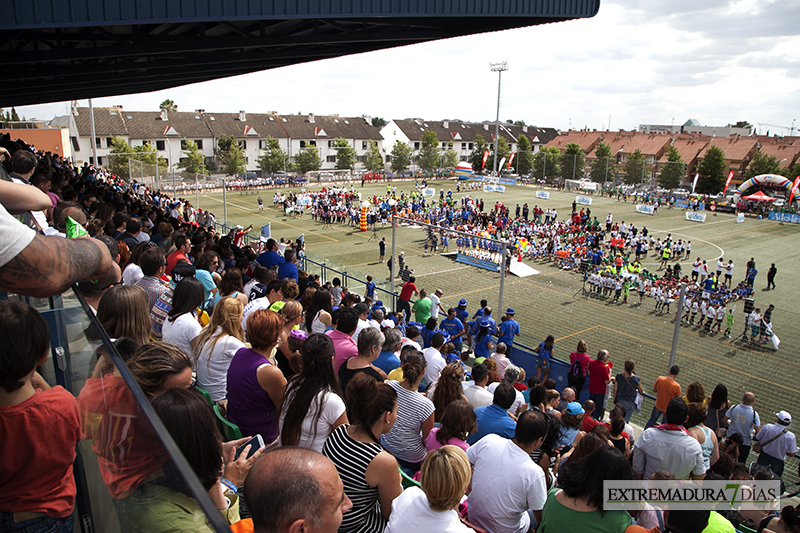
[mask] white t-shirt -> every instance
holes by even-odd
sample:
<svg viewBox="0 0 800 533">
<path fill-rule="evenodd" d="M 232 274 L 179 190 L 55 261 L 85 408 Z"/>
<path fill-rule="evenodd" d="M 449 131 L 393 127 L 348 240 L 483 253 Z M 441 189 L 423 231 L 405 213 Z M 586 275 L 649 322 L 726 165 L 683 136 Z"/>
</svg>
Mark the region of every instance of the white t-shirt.
<svg viewBox="0 0 800 533">
<path fill-rule="evenodd" d="M 245 306 L 243 312 L 243 316 L 241 324 L 243 329 L 246 331 L 246 323 L 249 316 L 254 312 L 261 309 L 268 309 L 272 305 L 266 297 L 262 297 L 251 301 Z"/>
<path fill-rule="evenodd" d="M 514 402 L 511 407 L 507 410 L 509 414 L 516 415 L 518 411 L 525 403 L 524 397 L 520 391 L 514 389 L 516 394 Z M 493 395 L 495 391 L 501 382 L 496 382 L 489 385 L 486 390 Z"/>
<path fill-rule="evenodd" d="M 689 478 L 690 474 L 701 475 L 706 472 L 700 443 L 684 430 L 667 430 L 654 428 L 646 429 L 635 442 L 633 461 L 633 468 L 636 473 L 643 475 L 645 479 L 649 479 L 657 471 L 664 471 L 672 473 L 679 480 Z"/>
<path fill-rule="evenodd" d="M 124 285 L 129 286 L 135 285 L 138 281 L 144 277 L 142 270 L 139 265 L 133 264 L 128 264 L 123 271 L 122 276 L 122 280 Z"/>
<path fill-rule="evenodd" d="M 470 406 L 474 409 L 478 407 L 491 405 L 493 402 L 493 393 L 488 392 L 485 387 L 481 387 L 477 385 L 473 385 L 468 387 L 464 390 L 464 394 L 469 402 Z"/>
<path fill-rule="evenodd" d="M 493 533 L 521 533 L 529 529 L 530 521 L 527 510 L 541 511 L 546 501 L 547 491 L 544 472 L 539 465 L 530 460 L 530 456 L 512 441 L 494 434 L 488 434 L 470 447 L 467 451 L 467 455 L 474 468 L 469 509 L 469 521 Z"/>
<path fill-rule="evenodd" d="M 446 365 L 446 361 L 440 352 L 436 348 L 430 347 L 423 350 L 422 352 L 427 362 L 425 373 L 424 381 L 427 385 L 431 385 L 437 382 L 440 377 L 442 371 Z"/>
<path fill-rule="evenodd" d="M 9 213 L 1 203 L 0 206 L 0 237 L 0 267 L 5 265 L 24 250 L 33 240 L 36 235 L 35 231 L 20 222 Z"/>
<path fill-rule="evenodd" d="M 197 384 L 208 392 L 214 402 L 225 399 L 227 395 L 227 371 L 236 352 L 246 345 L 234 337 L 226 335 L 218 339 L 212 350 L 212 341 L 208 341 L 202 346 L 198 346 L 198 358 L 196 362 L 196 374 Z M 221 328 L 217 328 L 215 335 L 221 332 Z"/>
<path fill-rule="evenodd" d="M 177 317 L 173 322 L 169 318 L 165 319 L 162 328 L 162 341 L 177 345 L 190 359 L 194 360 L 194 351 L 190 343 L 200 334 L 202 327 L 192 313 L 186 313 Z"/>
<path fill-rule="evenodd" d="M 439 310 L 440 299 L 435 294 L 431 294 L 427 296 L 431 301 L 431 317 L 437 317 Z"/>
<path fill-rule="evenodd" d="M 410 487 L 402 492 L 392 503 L 392 510 L 389 521 L 384 533 L 404 533 L 411 531 L 418 533 L 469 533 L 474 531 L 460 521 L 457 511 L 451 510 L 442 512 L 431 510 L 426 494 L 418 487 Z"/>
<path fill-rule="evenodd" d="M 330 391 L 326 390 L 318 392 L 309 408 L 308 412 L 302 422 L 300 438 L 297 447 L 311 449 L 321 453 L 323 445 L 326 439 L 334 429 L 334 424 L 345 411 L 345 404 L 340 396 Z M 282 430 L 287 408 L 293 395 L 284 399 L 280 416 L 279 430 Z M 316 425 L 316 433 L 312 423 L 322 404 L 322 411 Z"/>
</svg>

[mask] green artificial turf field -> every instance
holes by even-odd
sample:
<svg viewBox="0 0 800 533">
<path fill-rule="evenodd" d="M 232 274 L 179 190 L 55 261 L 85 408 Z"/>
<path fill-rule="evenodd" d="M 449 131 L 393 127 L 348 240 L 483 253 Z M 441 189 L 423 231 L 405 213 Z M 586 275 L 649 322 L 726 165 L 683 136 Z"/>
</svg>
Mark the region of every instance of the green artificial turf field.
<svg viewBox="0 0 800 533">
<path fill-rule="evenodd" d="M 800 252 L 797 246 L 800 226 L 750 218 L 737 225 L 735 215 L 709 213 L 705 224 L 685 220 L 684 210 L 660 208 L 658 215 L 637 214 L 634 203 L 593 196 L 592 212 L 602 223 L 610 211 L 616 221 L 633 222 L 640 230 L 644 225 L 657 237 L 671 236 L 692 241 L 692 259 L 702 257 L 714 272 L 718 256 L 735 261 L 734 283 L 744 278 L 746 262 L 754 256 L 759 271 L 754 294 L 757 308 L 774 304 L 773 327 L 782 342 L 778 352 L 770 346 L 753 346 L 735 339 L 744 329 L 743 302 L 738 302 L 732 340 L 724 338 L 720 333 L 706 334 L 695 327 L 682 326 L 675 361 L 682 369 L 678 380 L 684 388 L 692 381 L 701 381 L 709 395 L 717 383 L 727 384 L 730 399 L 737 404 L 746 390 L 756 393 L 756 407 L 765 423 L 774 423 L 774 413 L 783 408 L 799 416 L 800 398 L 798 348 L 800 336 L 793 326 L 800 317 L 794 305 L 800 295 L 791 279 Z M 637 294 L 631 293 L 628 304 L 615 303 L 608 299 L 587 296 L 581 292 L 582 276 L 576 272 L 560 270 L 551 263 L 525 261 L 541 273 L 524 279 L 509 275 L 505 281 L 503 307 L 513 307 L 522 329 L 521 343 L 534 347 L 549 334 L 556 336 L 556 358 L 566 359 L 581 338 L 588 343 L 590 356 L 603 348 L 608 349 L 617 372 L 626 358 L 633 358 L 647 393 L 654 379 L 666 371 L 673 336 L 676 302 L 671 307 L 672 314 L 655 314 L 653 298 L 646 298 L 640 307 Z M 269 221 L 273 236 L 294 239 L 303 233 L 310 257 L 318 256 L 328 259 L 328 265 L 362 278 L 368 274 L 388 290 L 388 267 L 378 262 L 378 245 L 372 231 L 366 232 L 342 224 L 323 227 L 307 214 L 301 220 L 290 217 L 272 205 L 273 189 L 247 193 L 228 192 L 228 221 L 257 229 Z M 415 270 L 418 288 L 443 289 L 443 306 L 454 306 L 460 298 L 467 298 L 469 312 L 477 310 L 480 298 L 487 299 L 498 321 L 505 309 L 497 310 L 500 276 L 438 255 L 423 255 L 424 230 L 400 227 L 397 231 L 397 252 L 404 251 L 407 265 Z M 473 196 L 484 198 L 487 210 L 501 200 L 513 211 L 516 204 L 558 209 L 560 220 L 569 215 L 575 194 L 551 190 L 549 200 L 535 199 L 536 188 L 514 185 L 502 193 L 472 192 Z M 211 210 L 222 221 L 222 193 L 200 195 L 200 207 Z M 366 197 L 386 193 L 386 184 L 368 184 L 362 189 L 357 182 L 354 187 Z M 777 290 L 766 291 L 766 272 L 772 262 L 778 267 Z M 378 226 L 377 237 L 387 239 L 387 260 L 391 253 L 392 229 Z M 456 193 L 454 181 L 429 182 L 430 187 L 452 189 L 455 199 L 466 193 Z M 652 252 L 642 265 L 653 272 L 659 265 Z M 411 192 L 414 182 L 394 182 L 399 191 Z M 349 283 L 350 289 L 363 295 L 363 285 Z M 680 262 L 685 273 L 691 271 L 691 259 Z M 258 213 L 257 197 L 262 196 L 266 209 Z M 319 273 L 318 267 L 308 267 L 310 273 Z M 187 199 L 195 203 L 194 194 Z"/>
</svg>

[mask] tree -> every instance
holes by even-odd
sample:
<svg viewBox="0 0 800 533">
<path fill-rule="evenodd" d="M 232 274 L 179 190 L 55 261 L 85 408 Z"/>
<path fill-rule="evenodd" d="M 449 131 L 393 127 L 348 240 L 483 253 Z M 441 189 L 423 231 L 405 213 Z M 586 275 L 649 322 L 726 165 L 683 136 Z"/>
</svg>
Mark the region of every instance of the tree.
<svg viewBox="0 0 800 533">
<path fill-rule="evenodd" d="M 391 154 L 391 167 L 394 172 L 404 172 L 411 163 L 412 153 L 411 147 L 406 143 L 397 141 L 393 146 Z"/>
<path fill-rule="evenodd" d="M 747 121 L 737 121 L 733 126 L 733 127 L 742 128 L 747 128 L 752 131 L 752 125 Z"/>
<path fill-rule="evenodd" d="M 485 139 L 479 134 L 476 137 L 471 154 L 468 160 L 470 162 L 475 173 L 480 173 L 482 168 L 483 155 L 489 148 L 489 146 Z"/>
<path fill-rule="evenodd" d="M 435 133 L 432 130 L 428 129 L 423 132 L 421 140 L 421 147 L 418 155 L 420 168 L 427 171 L 432 171 L 438 168 L 440 160 L 439 156 L 440 152 L 439 147 L 439 141 Z"/>
<path fill-rule="evenodd" d="M 372 125 L 376 127 L 377 128 L 381 128 L 387 124 L 386 120 L 380 117 L 373 117 L 372 120 Z"/>
<path fill-rule="evenodd" d="M 235 176 L 245 171 L 245 157 L 240 142 L 236 140 L 234 136 L 230 135 L 223 135 L 218 138 L 217 145 L 215 152 L 222 165 L 224 171 L 227 176 Z"/>
<path fill-rule="evenodd" d="M 295 157 L 297 170 L 304 175 L 308 172 L 319 170 L 322 162 L 317 147 L 307 147 L 300 151 Z"/>
<path fill-rule="evenodd" d="M 498 164 L 505 156 L 506 160 L 504 166 L 507 164 L 510 153 L 510 146 L 507 140 L 503 136 L 499 136 L 497 146 L 498 160 Z M 487 159 L 486 168 L 489 169 L 494 170 L 494 146 L 492 142 L 490 146 L 490 153 Z M 498 168 L 498 174 L 504 169 Z"/>
<path fill-rule="evenodd" d="M 616 169 L 615 161 L 609 144 L 604 142 L 600 142 L 595 149 L 595 159 L 591 162 L 590 178 L 593 182 L 602 183 L 609 181 L 614 181 Z"/>
<path fill-rule="evenodd" d="M 384 169 L 384 165 L 383 156 L 376 142 L 370 140 L 369 151 L 366 156 L 366 160 L 365 164 L 366 168 L 375 172 L 380 171 Z"/>
<path fill-rule="evenodd" d="M 561 175 L 563 179 L 580 179 L 584 177 L 585 161 L 585 154 L 583 149 L 576 143 L 568 143 L 561 158 Z"/>
<path fill-rule="evenodd" d="M 185 147 L 183 150 L 186 156 L 181 158 L 176 166 L 183 169 L 188 173 L 202 173 L 205 171 L 204 156 L 198 148 L 196 143 L 185 139 Z"/>
<path fill-rule="evenodd" d="M 716 194 L 720 192 L 724 186 L 725 174 L 727 167 L 724 152 L 716 146 L 712 146 L 706 153 L 699 165 L 697 169 L 699 176 L 695 192 L 702 194 Z"/>
<path fill-rule="evenodd" d="M 257 163 L 260 170 L 265 173 L 269 174 L 273 174 L 280 170 L 284 170 L 285 154 L 281 148 L 278 140 L 269 135 L 264 141 L 264 148 L 261 149 L 263 153 L 258 159 Z"/>
<path fill-rule="evenodd" d="M 532 146 L 526 134 L 520 134 L 517 140 L 517 145 L 518 149 L 514 164 L 515 169 L 517 174 L 521 176 L 528 175 L 531 171 L 533 164 Z"/>
<path fill-rule="evenodd" d="M 158 165 L 160 173 L 166 173 L 167 168 L 167 164 L 165 159 L 158 156 L 157 150 L 148 144 L 144 144 L 132 147 L 121 137 L 114 137 L 112 141 L 112 148 L 109 154 L 109 162 L 108 169 L 114 174 L 126 179 L 130 179 L 128 159 L 132 160 L 141 161 L 143 165 L 148 165 L 142 168 L 143 173 L 149 176 L 155 174 L 155 166 Z"/>
<path fill-rule="evenodd" d="M 629 185 L 642 184 L 644 179 L 646 160 L 640 149 L 637 148 L 634 153 L 629 156 L 627 161 L 624 166 L 625 175 L 624 182 Z"/>
<path fill-rule="evenodd" d="M 335 169 L 345 170 L 344 169 L 352 170 L 354 167 L 356 159 L 356 154 L 354 149 L 346 139 L 342 138 L 335 138 L 333 147 L 337 150 L 336 163 Z"/>
<path fill-rule="evenodd" d="M 668 162 L 662 166 L 658 181 L 660 186 L 667 189 L 674 189 L 680 186 L 683 181 L 685 170 L 685 166 L 676 147 L 672 143 L 666 153 Z"/>
<path fill-rule="evenodd" d="M 452 147 L 445 152 L 444 157 L 444 167 L 453 168 L 457 166 L 460 161 L 460 159 L 458 154 Z"/>
<path fill-rule="evenodd" d="M 770 156 L 762 152 L 756 152 L 753 157 L 744 174 L 744 178 L 747 179 L 763 174 L 781 174 L 780 163 L 775 156 Z"/>
<path fill-rule="evenodd" d="M 534 160 L 533 177 L 536 179 L 552 179 L 556 177 L 560 174 L 560 170 L 559 163 L 561 158 L 561 154 L 558 148 L 545 146 L 541 148 L 539 152 L 535 155 Z"/>
<path fill-rule="evenodd" d="M 20 118 L 16 111 L 14 107 L 12 107 L 11 112 L 10 120 L 13 121 L 20 121 Z"/>
<path fill-rule="evenodd" d="M 159 106 L 160 109 L 170 111 L 168 112 L 176 111 L 178 110 L 178 106 L 170 99 L 165 99 Z"/>
</svg>

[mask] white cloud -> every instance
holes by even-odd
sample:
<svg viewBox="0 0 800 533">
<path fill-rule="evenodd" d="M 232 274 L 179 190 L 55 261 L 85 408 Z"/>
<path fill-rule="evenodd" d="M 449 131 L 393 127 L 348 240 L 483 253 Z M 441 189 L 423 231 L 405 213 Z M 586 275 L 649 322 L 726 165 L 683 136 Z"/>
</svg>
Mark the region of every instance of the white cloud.
<svg viewBox="0 0 800 533">
<path fill-rule="evenodd" d="M 180 109 L 234 112 L 239 110 L 375 116 L 399 118 L 494 120 L 497 94 L 497 74 L 489 71 L 489 62 L 508 60 L 510 69 L 503 76 L 500 119 L 521 119 L 531 124 L 561 128 L 573 127 L 606 128 L 610 114 L 612 128 L 634 129 L 641 123 L 682 123 L 692 117 L 707 125 L 722 125 L 739 120 L 788 125 L 800 114 L 800 38 L 796 22 L 800 17 L 800 3 L 757 0 L 647 0 L 604 0 L 595 18 L 458 38 L 304 64 L 153 93 L 96 99 L 94 105 L 122 104 L 129 109 L 155 109 L 164 98 L 176 100 Z M 21 114 L 43 118 L 67 112 L 64 104 L 19 108 Z"/>
</svg>

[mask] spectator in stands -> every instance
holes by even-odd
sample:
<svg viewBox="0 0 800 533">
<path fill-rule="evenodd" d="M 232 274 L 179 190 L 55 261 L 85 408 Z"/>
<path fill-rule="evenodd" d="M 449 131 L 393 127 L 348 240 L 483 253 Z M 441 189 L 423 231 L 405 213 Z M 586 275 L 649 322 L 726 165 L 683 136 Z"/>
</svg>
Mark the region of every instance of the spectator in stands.
<svg viewBox="0 0 800 533">
<path fill-rule="evenodd" d="M 334 344 L 335 355 L 334 364 L 334 369 L 338 375 L 339 368 L 347 359 L 358 356 L 358 351 L 357 346 L 352 336 L 357 327 L 358 319 L 358 315 L 356 309 L 346 308 L 340 308 L 335 329 L 324 333 L 329 336 Z"/>
<path fill-rule="evenodd" d="M 227 396 L 226 379 L 231 361 L 240 349 L 245 348 L 245 336 L 241 326 L 242 308 L 242 302 L 236 298 L 224 297 L 215 307 L 209 323 L 200 333 L 196 339 L 195 358 L 195 367 L 198 385 L 207 391 L 214 402 L 224 401 Z"/>
<path fill-rule="evenodd" d="M 197 314 L 198 308 L 202 305 L 204 293 L 202 283 L 194 277 L 186 277 L 176 285 L 171 303 L 171 308 L 162 327 L 162 340 L 177 346 L 189 357 L 194 358 L 195 350 L 199 341 L 199 336 L 202 330 Z"/>
<path fill-rule="evenodd" d="M 149 236 L 145 235 L 148 239 L 139 239 L 139 236 L 142 230 L 142 226 L 139 218 L 135 217 L 132 217 L 126 221 L 126 231 L 116 238 L 119 241 L 125 242 L 131 249 L 141 242 L 149 241 Z"/>
<path fill-rule="evenodd" d="M 428 398 L 432 400 L 435 408 L 435 421 L 440 423 L 446 409 L 449 404 L 455 401 L 462 400 L 466 400 L 463 390 L 462 384 L 464 376 L 463 366 L 458 363 L 450 363 L 443 370 L 437 383 L 429 389 L 427 394 Z"/>
<path fill-rule="evenodd" d="M 402 332 L 397 328 L 393 328 L 385 331 L 385 338 L 381 353 L 373 364 L 388 375 L 394 369 L 400 367 L 401 363 L 398 354 L 402 347 Z"/>
<path fill-rule="evenodd" d="M 267 240 L 264 252 L 258 256 L 257 261 L 265 267 L 268 268 L 274 265 L 278 267 L 285 262 L 284 257 L 278 252 L 279 242 L 271 238 Z"/>
<path fill-rule="evenodd" d="M 800 532 L 800 508 L 787 505 L 782 508 L 779 516 L 771 515 L 767 516 L 758 526 L 758 530 L 779 533 L 796 533 Z"/>
<path fill-rule="evenodd" d="M 217 284 L 222 280 L 220 276 L 217 272 L 220 262 L 220 257 L 215 251 L 205 251 L 197 260 L 195 266 L 197 270 L 196 277 L 203 283 L 204 289 L 204 301 L 208 301 L 213 296 L 218 292 Z"/>
<path fill-rule="evenodd" d="M 533 350 L 538 356 L 536 363 L 536 377 L 544 381 L 548 379 L 550 368 L 550 361 L 553 356 L 554 346 L 554 336 L 549 334 L 543 342 L 542 342 Z"/>
<path fill-rule="evenodd" d="M 325 440 L 334 429 L 348 422 L 340 387 L 333 372 L 332 362 L 334 353 L 333 344 L 329 337 L 321 334 L 311 334 L 301 347 L 302 371 L 288 382 L 281 409 L 280 434 L 282 446 L 299 446 L 321 452 Z"/>
<path fill-rule="evenodd" d="M 504 375 L 506 370 L 509 366 L 513 365 L 512 361 L 506 356 L 507 347 L 505 343 L 501 342 L 498 342 L 495 353 L 491 354 L 491 358 L 497 362 L 498 372 L 499 374 Z"/>
<path fill-rule="evenodd" d="M 732 404 L 728 399 L 728 392 L 725 384 L 718 384 L 713 391 L 711 396 L 707 398 L 708 414 L 705 424 L 707 427 L 716 433 L 718 437 L 724 436 L 728 420 L 725 414 Z"/>
<path fill-rule="evenodd" d="M 758 464 L 770 467 L 779 478 L 783 475 L 786 457 L 797 455 L 798 449 L 794 433 L 788 431 L 788 427 L 791 423 L 792 417 L 787 411 L 783 410 L 775 414 L 777 423 L 764 425 L 757 433 L 755 437 L 762 445 L 762 450 L 757 459 Z"/>
<path fill-rule="evenodd" d="M 385 383 L 377 383 L 371 376 L 360 374 L 351 379 L 346 393 L 348 411 L 352 424 L 340 426 L 332 432 L 323 445 L 323 454 L 333 462 L 344 483 L 344 492 L 354 503 L 353 509 L 345 515 L 339 532 L 382 533 L 391 514 L 391 503 L 402 491 L 398 462 L 381 445 L 381 438 L 390 432 L 398 420 L 398 399 L 396 389 Z"/>
<path fill-rule="evenodd" d="M 352 507 L 352 503 L 343 489 L 342 481 L 332 462 L 321 454 L 300 448 L 282 448 L 267 453 L 252 468 L 245 483 L 245 499 L 252 518 L 244 520 L 231 526 L 234 533 L 259 532 L 265 531 L 281 533 L 313 531 L 321 533 L 337 533 L 344 517 Z"/>
<path fill-rule="evenodd" d="M 704 466 L 707 472 L 719 457 L 719 449 L 716 434 L 703 424 L 707 416 L 706 410 L 698 403 L 690 403 L 688 406 L 688 419 L 684 425 L 688 430 L 690 435 L 700 443 L 702 451 Z"/>
<path fill-rule="evenodd" d="M 298 272 L 296 254 L 295 250 L 288 248 L 284 252 L 283 256 L 284 258 L 284 262 L 278 266 L 278 279 L 290 279 L 298 283 Z"/>
<path fill-rule="evenodd" d="M 248 458 L 248 453 L 243 453 L 235 460 L 235 445 L 231 443 L 224 447 L 213 414 L 204 398 L 194 390 L 170 389 L 152 400 L 153 408 L 181 451 L 206 491 L 228 524 L 239 521 L 238 497 L 229 486 L 241 487 L 250 469 L 263 452 L 262 448 Z M 178 531 L 194 531 L 198 526 L 198 516 L 203 516 L 203 510 L 195 500 L 159 484 L 146 484 L 141 487 L 137 494 L 138 512 L 134 524 L 128 524 L 141 531 L 157 532 Z"/>
<path fill-rule="evenodd" d="M 82 281 L 77 284 L 81 292 L 92 310 L 96 315 L 100 299 L 107 290 L 121 284 L 121 271 L 117 263 L 112 262 L 111 267 L 106 274 L 94 281 Z"/>
<path fill-rule="evenodd" d="M 554 489 L 548 494 L 537 533 L 560 532 L 568 529 L 577 531 L 584 530 L 612 533 L 623 531 L 632 523 L 631 518 L 627 511 L 619 510 L 603 510 L 603 480 L 628 481 L 634 479 L 634 474 L 625 456 L 613 447 L 603 446 L 579 460 L 569 461 L 558 471 L 558 484 L 561 489 Z"/>
<path fill-rule="evenodd" d="M 364 373 L 372 377 L 379 382 L 383 382 L 386 377 L 385 373 L 376 368 L 372 363 L 377 359 L 384 341 L 384 336 L 380 331 L 369 327 L 362 331 L 359 336 L 357 345 L 358 353 L 356 357 L 352 357 L 348 359 L 339 367 L 338 375 L 340 386 L 347 390 L 347 385 L 352 378 L 357 374 Z"/>
<path fill-rule="evenodd" d="M 695 403 L 699 403 L 704 409 L 706 406 L 706 393 L 702 384 L 698 382 L 694 382 L 687 385 L 686 393 L 683 397 L 684 402 L 688 404 Z"/>
<path fill-rule="evenodd" d="M 279 407 L 282 401 L 286 382 L 285 378 L 270 357 L 278 342 L 280 330 L 283 320 L 277 313 L 263 309 L 255 312 L 248 319 L 247 338 L 252 348 L 243 347 L 238 350 L 230 363 L 227 374 L 227 411 L 228 419 L 239 426 L 243 434 L 261 434 L 265 442 L 277 447 L 279 430 Z"/>
<path fill-rule="evenodd" d="M 521 370 L 520 368 L 510 364 L 505 370 L 503 380 L 497 383 L 493 383 L 486 388 L 488 392 L 493 393 L 501 382 L 505 382 L 511 385 L 513 389 L 519 377 Z M 508 409 L 509 415 L 516 416 L 528 408 L 523 395 L 520 391 L 515 388 L 515 400 L 511 407 Z"/>
<path fill-rule="evenodd" d="M 427 363 L 424 379 L 425 387 L 429 387 L 437 383 L 440 378 L 442 372 L 447 364 L 442 351 L 444 343 L 444 338 L 441 332 L 436 332 L 431 339 L 431 346 L 422 351 Z"/>
<path fill-rule="evenodd" d="M 171 277 L 172 273 L 172 270 L 179 260 L 183 259 L 184 260 L 191 263 L 191 259 L 188 255 L 191 250 L 191 241 L 185 236 L 181 235 L 174 240 L 176 250 L 167 256 L 167 261 L 166 274 Z"/>
<path fill-rule="evenodd" d="M 142 254 L 140 261 L 143 277 L 133 285 L 143 288 L 147 292 L 149 300 L 148 314 L 159 298 L 166 291 L 166 284 L 159 279 L 164 276 L 167 263 L 163 250 L 157 247 L 148 247 Z"/>
<path fill-rule="evenodd" d="M 409 487 L 392 504 L 392 514 L 385 533 L 404 533 L 410 531 L 435 531 L 459 533 L 466 533 L 474 531 L 461 522 L 457 509 L 470 483 L 472 475 L 470 462 L 464 451 L 454 446 L 443 446 L 430 453 L 423 462 L 420 479 L 420 487 Z"/>
<path fill-rule="evenodd" d="M 183 260 L 173 268 L 172 277 L 167 285 L 167 289 L 159 298 L 151 310 L 150 314 L 151 326 L 151 335 L 154 340 L 163 340 L 163 325 L 173 305 L 174 290 L 177 284 L 182 280 L 188 278 L 194 278 L 196 273 L 195 267 Z M 200 305 L 197 306 L 199 311 L 198 318 L 199 323 L 203 324 L 207 324 L 208 320 L 208 316 L 202 308 L 204 301 L 201 301 Z M 202 299 L 205 291 L 201 291 L 200 298 Z M 189 356 L 193 358 L 193 351 L 191 351 Z"/>
<path fill-rule="evenodd" d="M 419 294 L 415 282 L 416 280 L 414 276 L 410 276 L 407 282 L 404 283 L 400 292 L 398 301 L 397 310 L 404 312 L 406 320 L 410 320 L 411 316 L 411 308 L 409 302 L 412 296 Z"/>
<path fill-rule="evenodd" d="M 635 363 L 633 359 L 627 359 L 624 364 L 624 371 L 617 374 L 614 383 L 613 393 L 614 403 L 622 406 L 626 409 L 625 422 L 628 423 L 635 409 L 636 398 L 637 393 L 644 395 L 640 377 L 634 373 Z"/>
<path fill-rule="evenodd" d="M 273 304 L 281 301 L 284 296 L 282 292 L 283 282 L 276 279 L 274 279 L 267 284 L 265 291 L 267 295 L 255 299 L 251 301 L 245 306 L 243 316 L 242 326 L 246 331 L 246 323 L 250 315 L 256 311 L 262 309 L 269 309 L 279 313 L 280 307 L 277 309 L 272 308 Z"/>
<path fill-rule="evenodd" d="M 426 448 L 429 453 L 434 450 L 446 445 L 454 445 L 466 451 L 469 447 L 466 441 L 469 434 L 477 431 L 477 421 L 473 408 L 464 400 L 457 400 L 449 403 L 442 417 L 440 427 L 435 427 L 428 435 L 425 441 Z"/>
<path fill-rule="evenodd" d="M 729 418 L 730 422 L 727 431 L 727 437 L 730 438 L 733 434 L 737 433 L 742 436 L 742 443 L 739 447 L 739 454 L 738 461 L 742 463 L 746 463 L 752 444 L 752 437 L 760 431 L 761 427 L 760 417 L 753 407 L 755 396 L 752 392 L 746 392 L 743 396 L 742 403 L 732 407 L 727 411 L 725 416 Z"/>
<path fill-rule="evenodd" d="M 150 342 L 150 333 L 151 327 L 148 307 L 149 303 L 147 294 L 142 288 L 134 286 L 114 286 L 105 291 L 98 304 L 97 318 L 110 338 L 115 339 L 122 337 L 127 337 L 132 339 L 140 345 Z"/>
<path fill-rule="evenodd" d="M 494 350 L 494 345 L 490 333 L 491 324 L 488 316 L 482 316 L 475 320 L 478 327 L 478 331 L 474 343 L 474 354 L 476 358 L 482 357 L 486 358 L 490 357 Z"/>
<path fill-rule="evenodd" d="M 478 526 L 494 533 L 514 533 L 527 531 L 533 526 L 528 510 L 532 511 L 535 521 L 541 521 L 546 495 L 545 475 L 540 466 L 530 460 L 530 454 L 540 447 L 547 433 L 548 425 L 544 414 L 533 411 L 522 413 L 511 438 L 507 438 L 497 435 L 489 435 L 472 445 L 467 451 L 467 455 L 474 468 L 472 486 L 469 502 L 469 520 Z M 498 391 L 511 387 L 507 384 L 503 384 Z M 503 409 L 502 416 L 508 418 Z"/>
<path fill-rule="evenodd" d="M 304 318 L 301 304 L 295 300 L 286 303 L 279 313 L 285 321 L 281 331 L 278 349 L 275 354 L 276 361 L 279 368 L 287 379 L 291 378 L 296 372 L 293 366 L 298 364 L 300 354 L 294 352 L 290 346 L 290 337 L 292 332 L 296 331 L 303 334 L 302 339 L 306 338 L 305 332 L 302 332 L 297 328 Z"/>
<path fill-rule="evenodd" d="M 576 447 L 580 441 L 586 434 L 582 429 L 582 424 L 585 414 L 584 408 L 577 402 L 570 402 L 561 417 L 562 426 L 559 439 L 559 445 L 563 447 Z"/>
<path fill-rule="evenodd" d="M 402 365 L 403 381 L 388 381 L 389 386 L 395 390 L 399 407 L 399 417 L 394 427 L 381 438 L 381 442 L 386 449 L 394 455 L 401 467 L 413 474 L 418 471 L 426 454 L 424 442 L 434 425 L 434 405 L 430 400 L 418 392 L 420 383 L 425 372 L 426 363 L 425 359 L 419 351 L 411 351 L 405 355 Z"/>
<path fill-rule="evenodd" d="M 331 326 L 332 298 L 330 292 L 324 289 L 318 289 L 314 295 L 311 304 L 306 312 L 305 323 L 305 330 L 309 333 L 324 333 Z"/>
<path fill-rule="evenodd" d="M 606 396 L 608 385 L 616 379 L 610 374 L 611 365 L 609 358 L 609 354 L 607 350 L 600 350 L 597 355 L 596 359 L 589 363 L 588 370 L 590 380 L 589 385 L 589 397 L 595 404 L 595 408 L 591 415 L 595 420 L 602 420 L 604 416 Z"/>
<path fill-rule="evenodd" d="M 681 387 L 675 380 L 680 370 L 676 364 L 670 368 L 669 375 L 665 376 L 661 376 L 655 381 L 653 389 L 657 396 L 650 418 L 646 424 L 645 429 L 653 426 L 657 423 L 659 418 L 663 420 L 663 416 L 666 411 L 669 401 L 674 397 L 679 397 L 681 394 Z"/>
<path fill-rule="evenodd" d="M 488 406 L 492 404 L 493 400 L 493 394 L 487 391 L 486 387 L 488 380 L 489 371 L 486 365 L 480 363 L 473 366 L 472 371 L 472 376 L 474 384 L 468 387 L 464 390 L 464 394 L 473 409 L 484 406 Z"/>
<path fill-rule="evenodd" d="M 477 419 L 477 431 L 469 436 L 467 442 L 471 445 L 473 445 L 486 435 L 495 434 L 508 439 L 513 437 L 516 427 L 515 421 L 509 416 L 508 411 L 514 403 L 517 391 L 507 382 L 501 382 L 499 386 L 495 389 L 493 396 L 493 403 L 489 406 L 476 408 L 475 412 Z"/>
<path fill-rule="evenodd" d="M 587 375 L 588 366 L 591 361 L 590 357 L 587 353 L 588 349 L 587 344 L 584 340 L 579 340 L 575 351 L 570 354 L 570 370 L 568 374 L 568 386 L 575 390 L 577 396 L 576 399 L 580 403 L 580 396 L 584 386 Z M 575 366 L 577 361 L 579 366 Z M 572 371 L 574 367 L 575 372 Z"/>
<path fill-rule="evenodd" d="M 118 246 L 122 251 L 123 248 L 130 250 L 130 254 L 127 261 L 120 263 L 123 271 L 122 278 L 125 285 L 134 285 L 144 276 L 140 264 L 142 254 L 151 246 L 149 243 L 139 243 L 134 247 L 130 247 L 123 241 L 118 241 Z"/>
<path fill-rule="evenodd" d="M 232 297 L 237 299 L 241 302 L 243 307 L 249 304 L 248 299 L 244 292 L 244 288 L 241 273 L 237 268 L 230 268 L 225 271 L 219 284 L 219 290 L 214 296 L 214 305 L 215 307 L 222 298 L 227 297 Z"/>
<path fill-rule="evenodd" d="M 73 531 L 73 513 L 76 489 L 73 473 L 73 463 L 76 457 L 76 444 L 81 440 L 79 411 L 75 398 L 60 386 L 50 387 L 36 371 L 37 365 L 43 365 L 49 354 L 49 331 L 46 322 L 32 306 L 19 301 L 0 301 L 0 426 L 6 451 L 0 461 L 0 482 L 4 488 L 0 493 L 0 529 L 7 531 Z"/>
<path fill-rule="evenodd" d="M 674 397 L 669 401 L 666 414 L 667 418 L 667 423 L 660 426 L 646 429 L 636 441 L 633 458 L 633 468 L 642 479 L 649 479 L 654 472 L 662 470 L 674 474 L 677 479 L 702 479 L 706 476 L 701 445 L 681 426 L 688 420 L 688 408 L 685 402 L 679 397 Z"/>
</svg>

